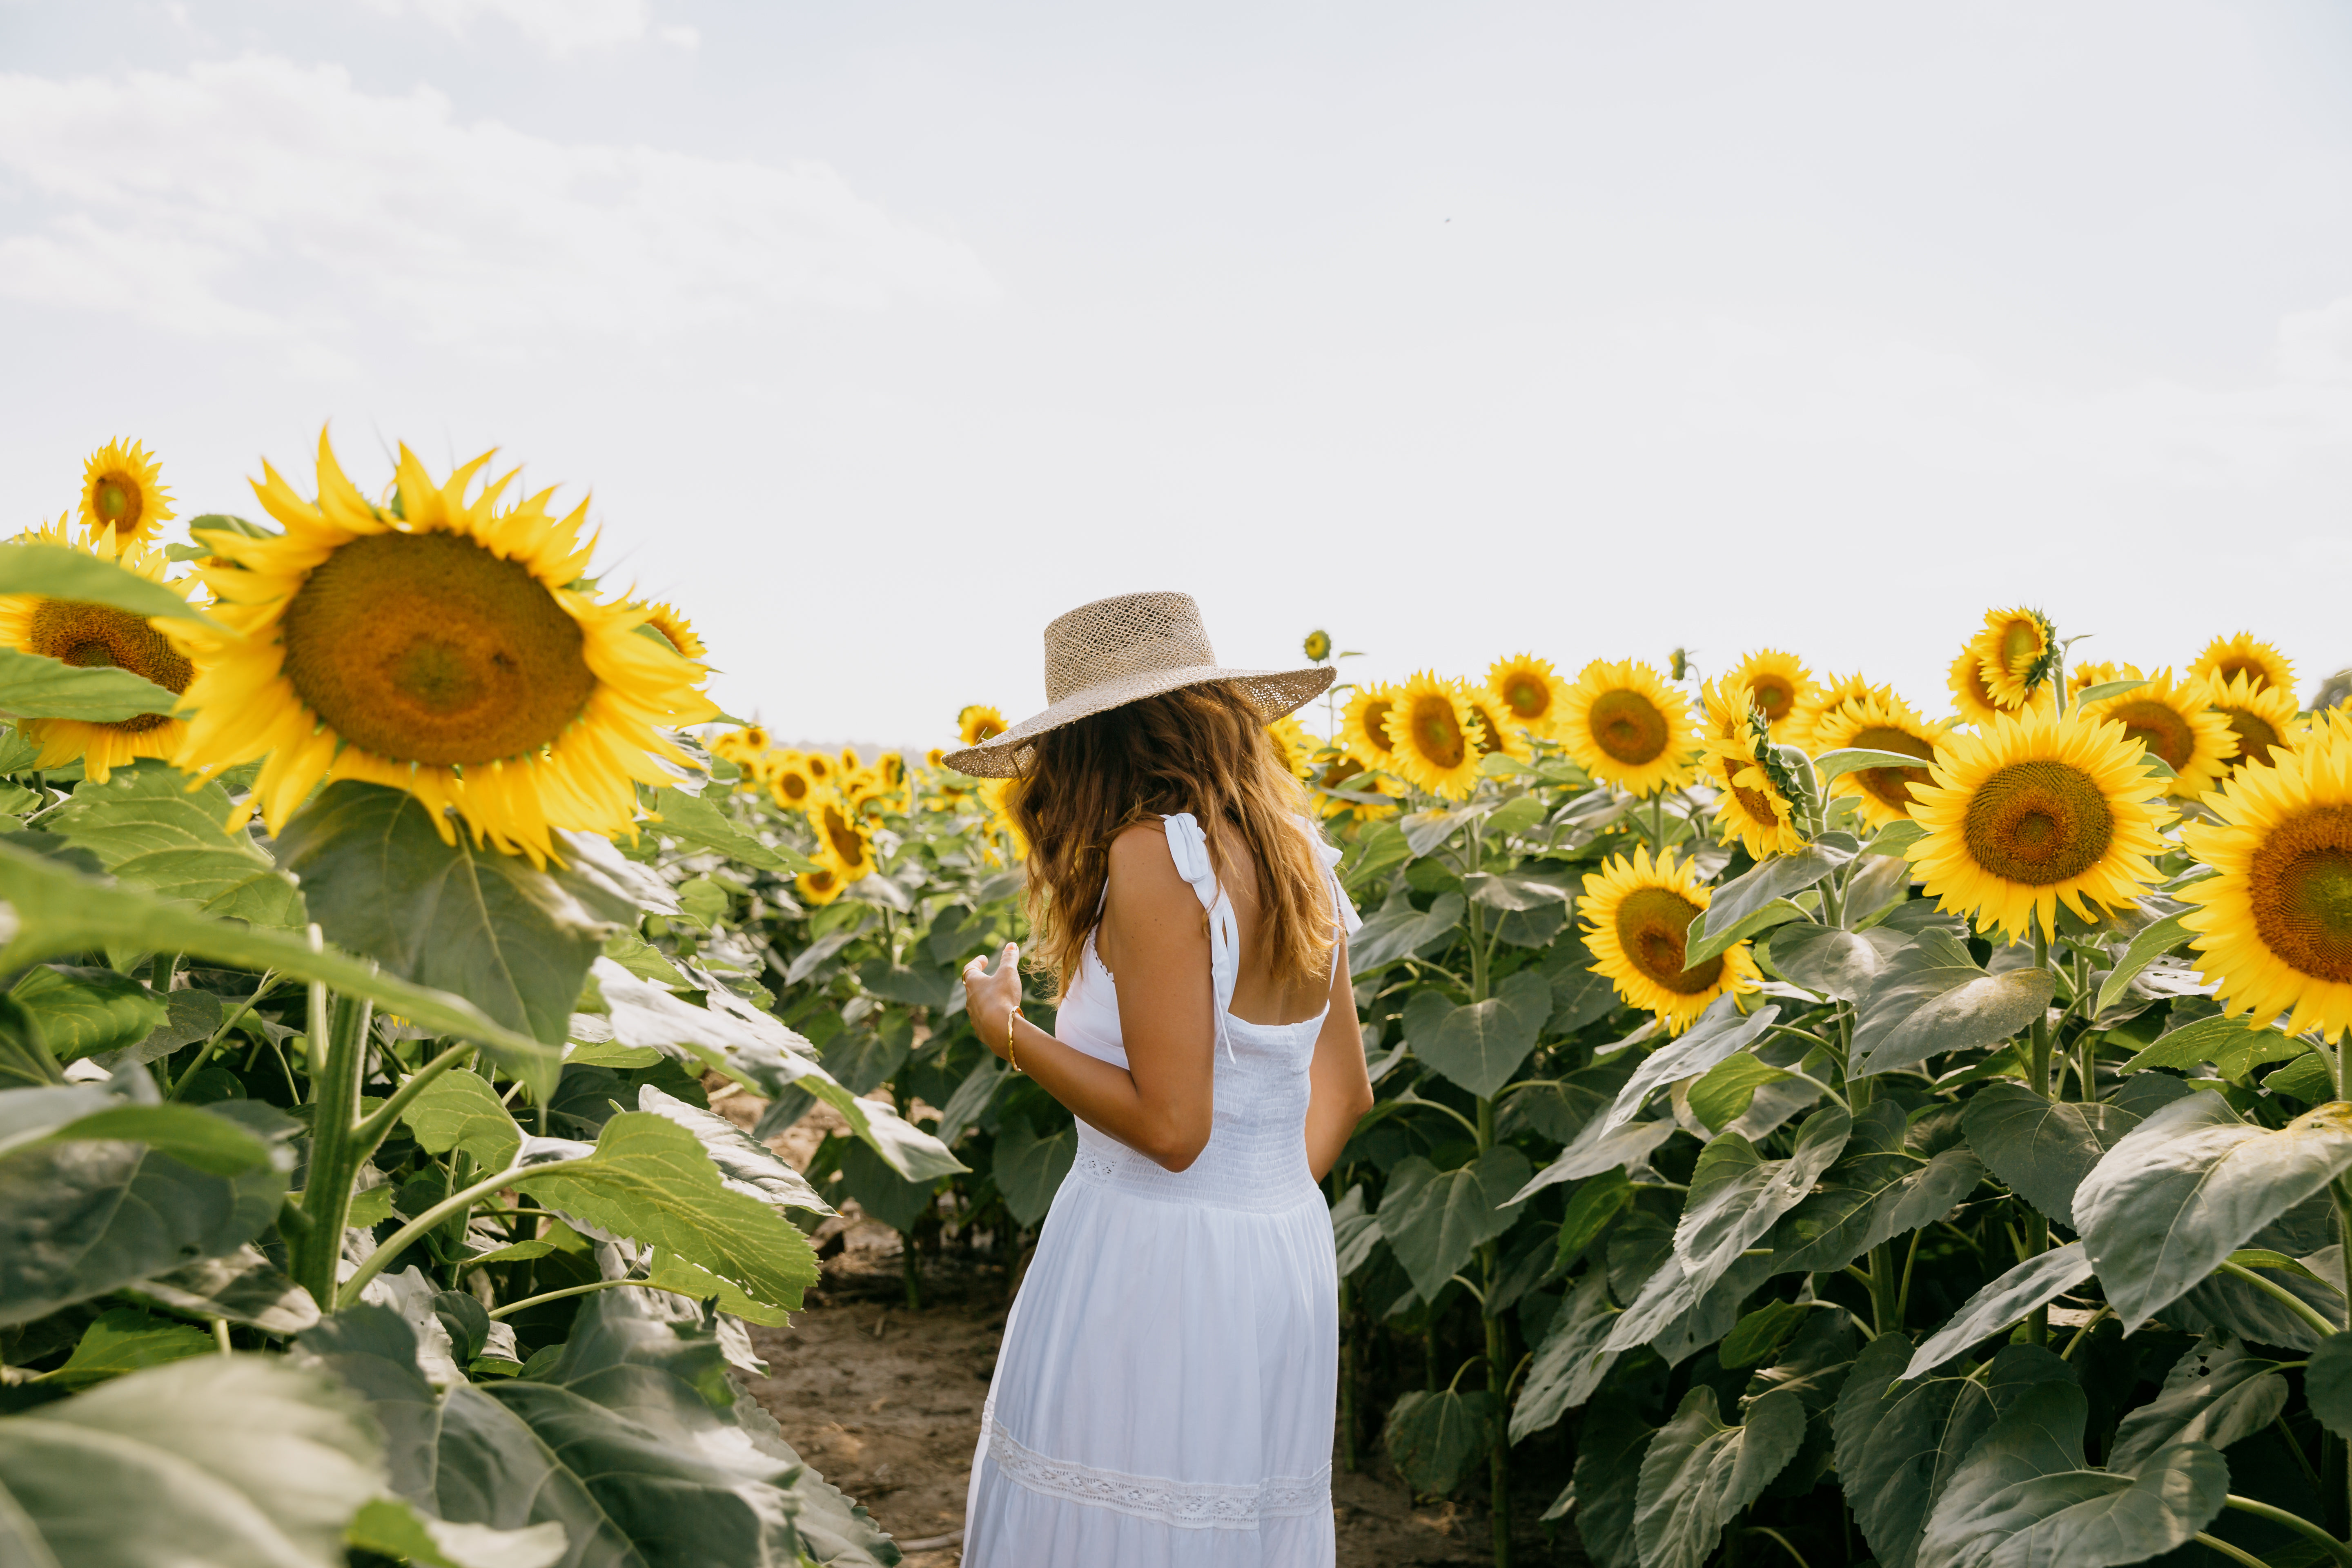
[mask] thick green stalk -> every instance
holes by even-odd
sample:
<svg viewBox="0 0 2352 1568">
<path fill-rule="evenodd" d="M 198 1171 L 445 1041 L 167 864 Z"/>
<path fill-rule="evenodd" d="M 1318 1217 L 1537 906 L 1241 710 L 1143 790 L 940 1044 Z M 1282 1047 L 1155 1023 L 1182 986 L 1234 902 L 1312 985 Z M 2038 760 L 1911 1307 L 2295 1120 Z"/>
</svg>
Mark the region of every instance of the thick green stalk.
<svg viewBox="0 0 2352 1568">
<path fill-rule="evenodd" d="M 2031 1053 L 2030 1085 L 2035 1093 L 2052 1099 L 2050 1077 L 2052 1062 L 2052 1042 L 2046 1006 L 2035 1015 L 2030 1028 Z M 2035 1256 L 2050 1248 L 2048 1219 L 2036 1210 L 2027 1215 L 2029 1248 Z M 2049 933 L 2038 914 L 2033 922 L 2034 967 L 2046 970 L 2049 961 Z M 2047 1306 L 2036 1309 L 2028 1319 L 2029 1342 L 2046 1347 L 2049 1336 Z"/>
<path fill-rule="evenodd" d="M 2226 1507 L 2273 1523 L 2303 1536 L 2324 1551 L 2336 1563 L 2352 1568 L 2352 1548 L 2335 1539 L 2318 1526 L 2288 1510 L 2249 1498 L 2231 1493 L 2224 1499 Z"/>
<path fill-rule="evenodd" d="M 355 1302 L 365 1286 L 407 1247 L 455 1215 L 521 1179 L 568 1171 L 590 1163 L 593 1155 L 527 1167 L 518 1165 L 508 1167 L 444 1199 L 402 1227 L 370 1254 L 349 1280 L 344 1281 L 335 1298 L 337 1308 Z"/>
<path fill-rule="evenodd" d="M 1511 1370 L 1507 1323 L 1483 1303 L 1494 1298 L 1501 1275 L 1499 1244 L 1490 1240 L 1480 1248 L 1483 1298 L 1481 1307 L 1488 1383 L 1496 1402 L 1490 1452 L 1491 1515 L 1494 1565 L 1507 1568 L 1511 1553 L 1507 1392 Z M 1482 1158 L 1494 1143 L 1493 1101 L 1482 1099 L 1477 1101 L 1478 1150 Z"/>
<path fill-rule="evenodd" d="M 372 1005 L 367 1000 L 333 996 L 323 984 L 311 985 L 310 1002 L 311 1103 L 311 1137 L 301 1209 L 307 1224 L 290 1247 L 296 1279 L 323 1308 L 332 1301 L 338 1261 L 351 1202 L 352 1183 L 365 1156 L 356 1134 L 357 1113 L 364 1075 Z"/>
<path fill-rule="evenodd" d="M 1898 1331 L 1903 1325 L 1903 1272 L 1899 1273 L 1894 1256 L 1894 1243 L 1890 1241 L 1871 1248 L 1867 1256 L 1869 1286 L 1874 1333 L 1883 1334 Z M 1874 1085 L 1871 1078 L 1846 1079 L 1846 1090 L 1853 1115 L 1859 1118 L 1874 1098 Z M 1842 1038 L 1850 1048 L 1852 1023 L 1849 1005 L 1841 1003 L 1838 1022 Z"/>
</svg>

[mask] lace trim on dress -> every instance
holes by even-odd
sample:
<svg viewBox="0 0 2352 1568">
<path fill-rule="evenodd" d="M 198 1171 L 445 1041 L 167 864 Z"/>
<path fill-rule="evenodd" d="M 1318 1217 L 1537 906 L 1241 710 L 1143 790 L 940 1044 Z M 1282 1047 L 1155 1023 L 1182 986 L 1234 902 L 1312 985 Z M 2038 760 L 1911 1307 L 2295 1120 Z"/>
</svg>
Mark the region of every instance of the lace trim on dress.
<svg viewBox="0 0 2352 1568">
<path fill-rule="evenodd" d="M 1007 1478 L 1034 1492 L 1177 1528 L 1251 1530 L 1265 1519 L 1311 1516 L 1329 1510 L 1329 1465 L 1307 1479 L 1272 1478 L 1258 1483 L 1185 1482 L 1157 1477 L 1129 1475 L 1048 1458 L 1021 1445 L 1001 1424 L 991 1420 L 986 1455 Z"/>
</svg>

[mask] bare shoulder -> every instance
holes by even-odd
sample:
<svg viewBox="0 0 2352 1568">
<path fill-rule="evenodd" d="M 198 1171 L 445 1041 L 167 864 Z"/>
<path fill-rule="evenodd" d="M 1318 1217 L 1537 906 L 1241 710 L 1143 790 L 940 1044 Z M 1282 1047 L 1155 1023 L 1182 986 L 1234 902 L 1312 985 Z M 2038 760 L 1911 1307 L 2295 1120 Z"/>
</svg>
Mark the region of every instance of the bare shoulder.
<svg viewBox="0 0 2352 1568">
<path fill-rule="evenodd" d="M 1140 821 L 1123 829 L 1112 840 L 1108 853 L 1109 898 L 1113 904 L 1139 912 L 1156 911 L 1159 907 L 1197 906 L 1197 898 L 1175 867 L 1161 824 Z"/>
</svg>

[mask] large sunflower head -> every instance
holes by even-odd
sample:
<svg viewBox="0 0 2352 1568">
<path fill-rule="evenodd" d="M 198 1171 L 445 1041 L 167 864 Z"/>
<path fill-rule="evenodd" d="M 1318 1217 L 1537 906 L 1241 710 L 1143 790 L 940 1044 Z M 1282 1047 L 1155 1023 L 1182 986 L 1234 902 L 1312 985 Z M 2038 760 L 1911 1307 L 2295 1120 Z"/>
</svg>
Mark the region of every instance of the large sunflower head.
<svg viewBox="0 0 2352 1568">
<path fill-rule="evenodd" d="M 140 443 L 114 440 L 92 454 L 86 461 L 80 500 L 80 519 L 94 542 L 128 545 L 152 540 L 161 532 L 163 524 L 174 516 L 170 493 L 159 483 L 160 463 L 147 455 Z"/>
<path fill-rule="evenodd" d="M 2327 725 L 2296 749 L 2276 751 L 2271 764 L 2245 764 L 2205 802 L 2221 822 L 2191 822 L 2182 829 L 2186 847 L 2219 874 L 2187 885 L 2179 896 L 2196 906 L 2182 918 L 2196 933 L 2203 976 L 2217 985 L 2225 1014 L 2250 1013 L 2256 1027 L 2287 1014 L 2290 1035 L 2315 1029 L 2333 1041 L 2352 1025 L 2352 734 Z"/>
<path fill-rule="evenodd" d="M 1534 753 L 1526 727 L 1517 720 L 1508 702 L 1494 689 L 1471 687 L 1465 683 L 1465 700 L 1478 725 L 1477 750 L 1481 756 L 1496 751 L 1524 763 L 1531 761 Z"/>
<path fill-rule="evenodd" d="M 1339 742 L 1367 768 L 1393 768 L 1396 762 L 1393 744 L 1387 731 L 1387 720 L 1399 694 L 1399 688 L 1384 683 L 1367 683 L 1357 686 L 1342 715 Z"/>
<path fill-rule="evenodd" d="M 1647 662 L 1595 660 L 1586 666 L 1569 692 L 1559 733 L 1571 758 L 1591 777 L 1637 795 L 1651 795 L 1683 784 L 1696 746 L 1686 700 L 1670 688 Z"/>
<path fill-rule="evenodd" d="M 816 791 L 804 810 L 816 840 L 816 859 L 838 871 L 846 882 L 856 882 L 876 869 L 870 830 L 853 803 L 835 789 Z"/>
<path fill-rule="evenodd" d="M 1001 710 L 984 704 L 971 704 L 961 710 L 957 717 L 958 732 L 964 747 L 976 746 L 1004 731 L 1007 726 Z"/>
<path fill-rule="evenodd" d="M 1962 648 L 1948 673 L 1948 688 L 1953 699 L 1957 722 L 1984 727 L 2012 712 L 2054 711 L 2054 697 L 2047 681 L 2036 686 L 2017 709 L 2005 706 L 1999 700 L 1983 670 L 1983 656 L 1979 637 Z"/>
<path fill-rule="evenodd" d="M 349 777 L 408 790 L 428 805 L 446 835 L 449 807 L 499 848 L 547 858 L 553 828 L 625 834 L 635 817 L 635 783 L 666 784 L 688 759 L 666 731 L 717 717 L 698 685 L 705 672 L 664 641 L 638 635 L 647 612 L 602 599 L 583 586 L 591 547 L 580 539 L 586 504 L 559 519 L 546 491 L 500 508 L 511 475 L 478 486 L 487 452 L 436 484 L 412 451 L 400 448 L 393 507 L 374 506 L 344 475 L 321 435 L 316 500 L 303 500 L 269 467 L 256 492 L 285 532 L 260 538 L 213 532 L 210 546 L 230 564 L 202 569 L 226 631 L 207 637 L 210 658 L 186 695 L 194 716 L 179 763 L 202 776 L 265 758 L 251 799 L 275 831 L 320 782 Z"/>
<path fill-rule="evenodd" d="M 1507 721 L 1535 735 L 1548 737 L 1554 735 L 1567 695 L 1567 686 L 1549 661 L 1524 652 L 1495 660 L 1487 674 L 1487 686 L 1508 710 Z"/>
<path fill-rule="evenodd" d="M 1925 892 L 1987 933 L 1999 929 L 2013 941 L 2029 936 L 2034 918 L 2050 932 L 2060 900 L 2085 919 L 2097 918 L 2092 904 L 2112 907 L 2128 902 L 2158 878 L 2151 859 L 2161 851 L 2162 784 L 2147 771 L 2145 750 L 2119 727 L 2083 716 L 2038 710 L 1997 719 L 1979 735 L 1952 732 L 1940 739 L 1927 784 L 1914 786 L 1912 818 L 1927 831 L 1906 852 L 1917 868 Z"/>
<path fill-rule="evenodd" d="M 1425 670 L 1414 676 L 1395 691 L 1383 722 L 1391 748 L 1383 765 L 1427 793 L 1454 799 L 1466 798 L 1478 782 L 1481 732 L 1461 681 L 1444 680 Z"/>
<path fill-rule="evenodd" d="M 2223 684 L 2206 678 L 2206 700 L 2228 724 L 2237 742 L 2237 753 L 2227 764 L 2231 771 L 2245 763 L 2270 763 L 2280 751 L 2301 743 L 2309 724 L 2300 712 L 2292 688 L 2261 683 L 2251 674 L 2241 672 Z"/>
<path fill-rule="evenodd" d="M 1757 737 L 1752 726 L 1745 737 L 1715 732 L 1722 718 L 1718 709 L 1729 711 L 1753 700 L 1748 687 L 1727 677 L 1722 683 L 1728 692 L 1711 685 L 1704 689 L 1709 710 L 1709 731 L 1703 741 L 1708 781 L 1719 789 L 1715 805 L 1719 843 L 1741 842 L 1755 859 L 1801 850 L 1805 842 L 1796 825 L 1794 803 L 1756 754 Z M 1750 707 L 1748 711 L 1760 721 L 1760 709 Z"/>
<path fill-rule="evenodd" d="M 2248 677 L 2252 685 L 2272 687 L 2292 694 L 2294 688 L 2293 662 L 2272 645 L 2245 631 L 2231 637 L 2215 637 L 2189 669 L 2191 677 L 2204 677 L 2224 685 L 2240 676 Z"/>
<path fill-rule="evenodd" d="M 1764 715 L 1772 739 L 1777 742 L 1803 744 L 1805 737 L 1798 731 L 1816 689 L 1808 668 L 1795 655 L 1769 647 L 1748 654 L 1724 676 L 1725 684 L 1745 684 L 1754 708 Z"/>
<path fill-rule="evenodd" d="M 1979 657 L 1980 673 L 1994 706 L 2007 711 L 2021 709 L 2043 680 L 2053 651 L 2053 630 L 2047 617 L 2035 609 L 2019 608 L 1989 612 L 1983 628 L 1969 643 Z"/>
<path fill-rule="evenodd" d="M 1685 966 L 1687 927 L 1708 908 L 1711 896 L 1690 859 L 1678 860 L 1669 849 L 1654 863 L 1646 847 L 1637 847 L 1631 858 L 1617 856 L 1583 879 L 1584 895 L 1579 906 L 1586 945 L 1596 960 L 1591 969 L 1611 980 L 1626 1005 L 1652 1012 L 1672 1035 L 1684 1032 L 1712 1001 L 1727 991 L 1743 994 L 1759 989 L 1760 978 L 1746 941 L 1695 966 Z"/>
<path fill-rule="evenodd" d="M 708 650 L 695 631 L 689 619 L 670 604 L 656 602 L 644 605 L 647 616 L 645 627 L 662 637 L 682 657 L 698 663 L 707 661 Z"/>
<path fill-rule="evenodd" d="M 1923 720 L 1899 697 L 1890 692 L 1850 700 L 1824 716 L 1813 733 L 1817 753 L 1843 749 L 1872 750 L 1906 754 L 1921 759 L 1920 766 L 1854 770 L 1839 775 L 1830 785 L 1830 795 L 1855 796 L 1865 819 L 1874 829 L 1911 817 L 1914 789 L 1929 783 L 1928 766 L 1949 727 L 1948 721 Z"/>
<path fill-rule="evenodd" d="M 794 880 L 799 900 L 804 904 L 813 907 L 821 907 L 836 900 L 848 885 L 839 871 L 821 861 L 816 870 L 798 875 Z"/>
<path fill-rule="evenodd" d="M 2121 724 L 2132 739 L 2175 771 L 2176 777 L 2165 783 L 2165 794 L 2179 798 L 2194 798 L 2204 794 L 2221 778 L 2238 744 L 2226 717 L 2209 706 L 2210 684 L 2200 677 L 2176 683 L 2168 668 L 2126 693 L 2084 706 L 2084 717 Z"/>
<path fill-rule="evenodd" d="M 1403 789 L 1383 773 L 1370 772 L 1349 751 L 1327 749 L 1319 757 L 1308 783 L 1316 789 L 1320 814 L 1329 818 L 1352 811 L 1368 820 L 1392 815 L 1397 808 L 1392 805 L 1368 805 L 1319 793 L 1337 789 L 1394 799 L 1402 796 Z"/>
<path fill-rule="evenodd" d="M 820 786 L 831 785 L 835 782 L 838 770 L 833 758 L 823 752 L 811 752 L 803 755 L 801 761 L 813 781 Z"/>
<path fill-rule="evenodd" d="M 1267 724 L 1266 729 L 1290 773 L 1303 781 L 1310 779 L 1315 772 L 1314 760 L 1318 745 L 1294 714 L 1286 714 Z"/>
<path fill-rule="evenodd" d="M 808 773 L 803 761 L 793 758 L 776 761 L 765 770 L 765 784 L 776 805 L 787 810 L 803 811 L 807 809 L 817 787 Z"/>
<path fill-rule="evenodd" d="M 176 695 L 186 692 L 201 668 L 190 652 L 184 623 L 157 622 L 110 605 L 31 595 L 0 596 L 0 646 L 81 668 L 110 667 L 128 670 Z M 19 728 L 41 750 L 31 766 L 53 769 L 80 757 L 88 776 L 103 784 L 114 769 L 140 757 L 170 757 L 188 733 L 185 721 L 164 712 L 105 721 L 55 718 L 21 720 Z M 137 542 L 118 543 L 96 533 L 84 543 L 72 541 L 65 518 L 26 537 L 34 542 L 100 556 L 188 598 L 194 578 L 166 579 L 163 555 Z"/>
</svg>

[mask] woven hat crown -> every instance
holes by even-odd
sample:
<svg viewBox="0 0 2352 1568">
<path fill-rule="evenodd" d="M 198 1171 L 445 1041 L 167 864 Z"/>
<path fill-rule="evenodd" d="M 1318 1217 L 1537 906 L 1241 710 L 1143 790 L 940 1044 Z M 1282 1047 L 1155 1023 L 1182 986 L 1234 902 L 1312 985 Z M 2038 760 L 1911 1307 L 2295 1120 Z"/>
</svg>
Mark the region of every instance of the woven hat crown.
<svg viewBox="0 0 2352 1568">
<path fill-rule="evenodd" d="M 1216 661 L 1197 603 L 1188 595 L 1166 591 L 1118 596 L 1086 605 L 1050 622 L 1045 633 L 1045 679 L 1049 703 L 1058 703 L 1085 689 L 1137 675 L 1213 666 Z"/>
</svg>

